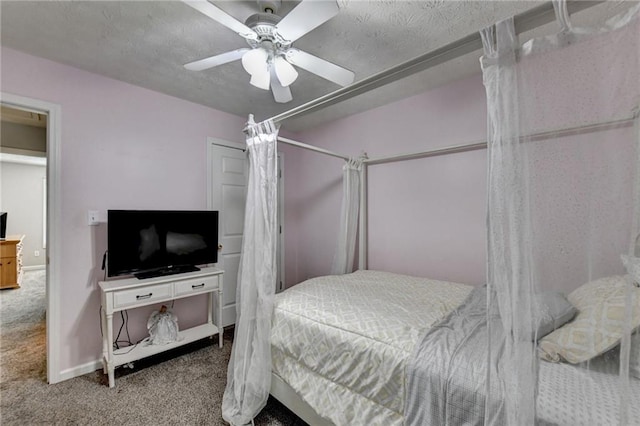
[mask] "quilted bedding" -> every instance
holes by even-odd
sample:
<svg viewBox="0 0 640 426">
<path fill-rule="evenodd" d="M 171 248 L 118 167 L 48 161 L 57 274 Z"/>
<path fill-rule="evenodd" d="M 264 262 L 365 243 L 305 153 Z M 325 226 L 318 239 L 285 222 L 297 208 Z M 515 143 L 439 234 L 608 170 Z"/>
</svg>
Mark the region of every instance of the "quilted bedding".
<svg viewBox="0 0 640 426">
<path fill-rule="evenodd" d="M 399 425 L 403 423 L 405 367 L 417 340 L 424 331 L 443 318 L 465 299 L 472 287 L 465 285 L 376 271 L 359 271 L 352 274 L 314 278 L 298 285 L 276 296 L 272 328 L 272 352 L 273 372 L 282 378 L 321 416 L 337 425 Z"/>
<path fill-rule="evenodd" d="M 375 271 L 359 271 L 352 274 L 314 278 L 298 285 L 276 296 L 272 328 L 272 353 L 273 371 L 292 387 L 320 416 L 337 425 L 394 425 L 411 424 L 410 417 L 416 415 L 424 421 L 415 424 L 458 425 L 463 418 L 470 424 L 477 424 L 483 413 L 483 386 L 469 380 L 471 375 L 459 374 L 475 360 L 481 374 L 487 352 L 481 347 L 486 341 L 482 336 L 474 339 L 476 348 L 469 346 L 463 349 L 465 359 L 460 358 L 458 374 L 450 377 L 450 392 L 460 405 L 448 422 L 436 412 L 426 413 L 418 411 L 441 404 L 442 392 L 424 393 L 413 401 L 415 412 L 405 411 L 405 405 L 410 405 L 413 356 L 419 342 L 431 333 L 435 324 L 447 320 L 450 313 L 458 309 L 472 292 L 472 286 Z M 540 362 L 537 407 L 537 425 L 570 425 L 617 424 L 619 392 L 618 363 L 610 356 L 597 358 L 590 363 L 590 374 L 573 365 Z M 436 387 L 445 374 L 445 369 L 435 363 L 427 363 L 433 366 L 430 373 Z M 446 358 L 446 344 L 430 348 L 433 359 Z M 631 424 L 640 418 L 640 404 L 631 403 L 630 408 Z M 630 395 L 640 395 L 640 380 L 630 379 Z"/>
<path fill-rule="evenodd" d="M 405 400 L 405 425 L 423 425 L 456 426 L 509 425 L 503 404 L 505 388 L 500 377 L 500 362 L 492 363 L 491 368 L 487 369 L 487 340 L 492 342 L 498 356 L 503 353 L 500 349 L 504 338 L 499 316 L 496 307 L 487 315 L 486 288 L 475 288 L 464 302 L 442 321 L 428 330 L 417 341 L 415 355 L 407 362 L 407 384 Z M 615 352 L 592 359 L 587 370 L 582 366 L 540 361 L 538 373 L 538 393 L 536 413 L 536 426 L 565 425 L 596 425 L 637 424 L 640 420 L 640 405 L 633 403 L 629 405 L 629 422 L 621 422 L 619 408 L 621 385 L 619 378 L 619 363 Z M 640 395 L 640 381 L 630 377 L 629 395 Z M 490 397 L 487 404 L 485 385 L 488 376 L 491 384 Z M 486 405 L 490 407 L 490 419 L 485 412 Z"/>
</svg>

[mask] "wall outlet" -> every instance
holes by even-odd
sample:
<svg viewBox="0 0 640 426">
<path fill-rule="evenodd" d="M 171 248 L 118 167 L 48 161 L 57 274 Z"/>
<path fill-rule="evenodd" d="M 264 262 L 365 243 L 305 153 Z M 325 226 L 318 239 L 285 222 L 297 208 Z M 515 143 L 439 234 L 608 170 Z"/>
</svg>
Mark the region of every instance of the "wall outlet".
<svg viewBox="0 0 640 426">
<path fill-rule="evenodd" d="M 98 211 L 90 210 L 89 209 L 87 218 L 88 220 L 88 225 L 91 226 L 97 226 L 99 223 L 98 215 Z"/>
<path fill-rule="evenodd" d="M 41 256 L 40 255 L 40 252 L 37 250 L 34 251 L 34 256 L 37 257 Z"/>
</svg>

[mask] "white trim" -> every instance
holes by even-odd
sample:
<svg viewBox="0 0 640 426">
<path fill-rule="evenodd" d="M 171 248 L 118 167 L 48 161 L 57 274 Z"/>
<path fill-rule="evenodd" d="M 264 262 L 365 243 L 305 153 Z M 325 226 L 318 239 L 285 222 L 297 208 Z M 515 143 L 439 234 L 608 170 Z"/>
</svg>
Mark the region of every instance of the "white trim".
<svg viewBox="0 0 640 426">
<path fill-rule="evenodd" d="M 11 147 L 6 147 L 2 146 L 0 149 L 0 153 L 10 154 L 23 155 L 33 157 L 37 157 L 46 159 L 46 152 L 40 151 L 13 148 Z"/>
<path fill-rule="evenodd" d="M 59 377 L 58 382 L 71 379 L 87 374 L 95 372 L 97 370 L 102 370 L 103 365 L 101 359 L 93 361 L 78 366 L 61 371 L 58 375 Z"/>
<path fill-rule="evenodd" d="M 46 157 L 37 157 L 25 155 L 0 152 L 0 162 L 11 163 L 26 165 L 45 166 L 47 165 L 47 161 Z"/>
<path fill-rule="evenodd" d="M 42 177 L 43 186 L 42 184 L 43 204 L 42 202 L 43 208 L 43 223 L 42 244 L 42 248 L 46 250 L 47 244 L 47 181 L 46 177 Z"/>
<path fill-rule="evenodd" d="M 278 222 L 278 226 L 280 227 L 279 238 L 280 262 L 279 269 L 279 284 L 278 282 L 276 292 L 280 292 L 286 289 L 285 280 L 285 241 L 284 234 L 285 236 L 284 215 L 284 159 L 285 155 L 284 152 L 277 152 L 278 162 L 278 209 L 279 213 Z"/>
<path fill-rule="evenodd" d="M 60 175 L 61 137 L 61 109 L 60 105 L 35 99 L 7 93 L 0 91 L 0 103 L 13 107 L 34 112 L 47 114 L 47 203 L 47 239 L 48 243 L 47 256 L 47 311 L 46 320 L 47 382 L 56 383 L 68 378 L 66 374 L 60 371 L 60 331 L 59 326 L 61 322 L 60 295 L 61 271 L 61 198 Z"/>
<path fill-rule="evenodd" d="M 22 270 L 26 272 L 33 271 L 42 270 L 46 270 L 46 265 L 33 265 L 31 266 L 24 266 L 23 265 Z"/>
</svg>

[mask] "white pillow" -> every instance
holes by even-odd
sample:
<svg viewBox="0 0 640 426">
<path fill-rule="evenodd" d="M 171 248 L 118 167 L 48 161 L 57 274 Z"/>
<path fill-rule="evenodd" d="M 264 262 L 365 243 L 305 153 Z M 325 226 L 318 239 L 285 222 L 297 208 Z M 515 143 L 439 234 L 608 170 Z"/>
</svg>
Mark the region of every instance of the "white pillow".
<svg viewBox="0 0 640 426">
<path fill-rule="evenodd" d="M 586 283 L 570 293 L 567 298 L 572 305 L 579 311 L 573 320 L 539 340 L 539 356 L 547 361 L 556 362 L 564 360 L 571 363 L 579 363 L 587 361 L 611 349 L 620 343 L 626 311 L 626 303 L 634 303 L 631 321 L 632 329 L 637 329 L 640 325 L 640 288 L 630 285 L 629 276 L 610 276 Z M 632 294 L 630 299 L 628 291 Z"/>
<path fill-rule="evenodd" d="M 531 340 L 540 339 L 557 329 L 574 318 L 577 313 L 577 309 L 567 301 L 566 297 L 561 292 L 544 292 L 536 295 L 534 301 L 536 308 L 535 312 L 537 327 L 532 333 Z"/>
</svg>

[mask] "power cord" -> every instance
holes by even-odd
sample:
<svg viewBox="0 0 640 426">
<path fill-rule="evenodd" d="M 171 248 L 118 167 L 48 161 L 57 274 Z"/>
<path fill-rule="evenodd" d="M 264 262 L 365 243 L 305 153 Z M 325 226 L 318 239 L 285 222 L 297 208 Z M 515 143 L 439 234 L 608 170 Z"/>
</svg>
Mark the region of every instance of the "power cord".
<svg viewBox="0 0 640 426">
<path fill-rule="evenodd" d="M 131 344 L 131 346 L 129 346 L 127 351 L 125 353 L 124 351 L 115 355 L 122 355 L 127 354 L 136 348 L 138 344 L 148 340 L 149 338 L 150 337 L 146 337 L 142 339 L 141 339 L 134 344 Z"/>
<path fill-rule="evenodd" d="M 115 349 L 120 349 L 119 343 L 126 343 L 129 345 L 133 345 L 130 338 L 128 327 L 128 311 L 124 310 L 125 311 L 120 311 L 121 315 L 122 322 L 115 340 L 113 344 L 114 344 Z M 127 340 L 120 340 L 120 336 L 124 328 L 127 335 Z"/>
<path fill-rule="evenodd" d="M 115 340 L 113 344 L 114 349 L 120 349 L 119 343 L 128 343 L 128 345 L 133 345 L 130 336 L 128 328 L 128 311 L 121 311 L 122 322 Z M 102 305 L 99 308 L 99 317 L 100 331 L 101 337 L 104 337 L 104 331 L 102 325 Z M 127 340 L 119 340 L 122 331 L 124 327 L 127 336 Z"/>
<path fill-rule="evenodd" d="M 122 322 L 113 345 L 115 349 L 120 349 L 119 343 L 128 343 L 129 345 L 133 345 L 130 336 L 128 326 L 128 313 L 125 309 L 125 311 L 120 311 L 121 317 Z M 107 276 L 106 264 L 108 252 L 108 250 L 105 250 L 104 255 L 103 253 L 101 268 L 104 272 L 103 276 L 103 280 L 106 280 Z M 127 336 L 127 340 L 120 340 L 120 336 L 122 332 L 123 328 L 124 328 Z M 103 335 L 102 324 L 102 320 L 100 322 L 101 337 Z M 102 307 L 99 308 L 100 319 L 102 319 L 102 310 L 101 312 Z"/>
</svg>

